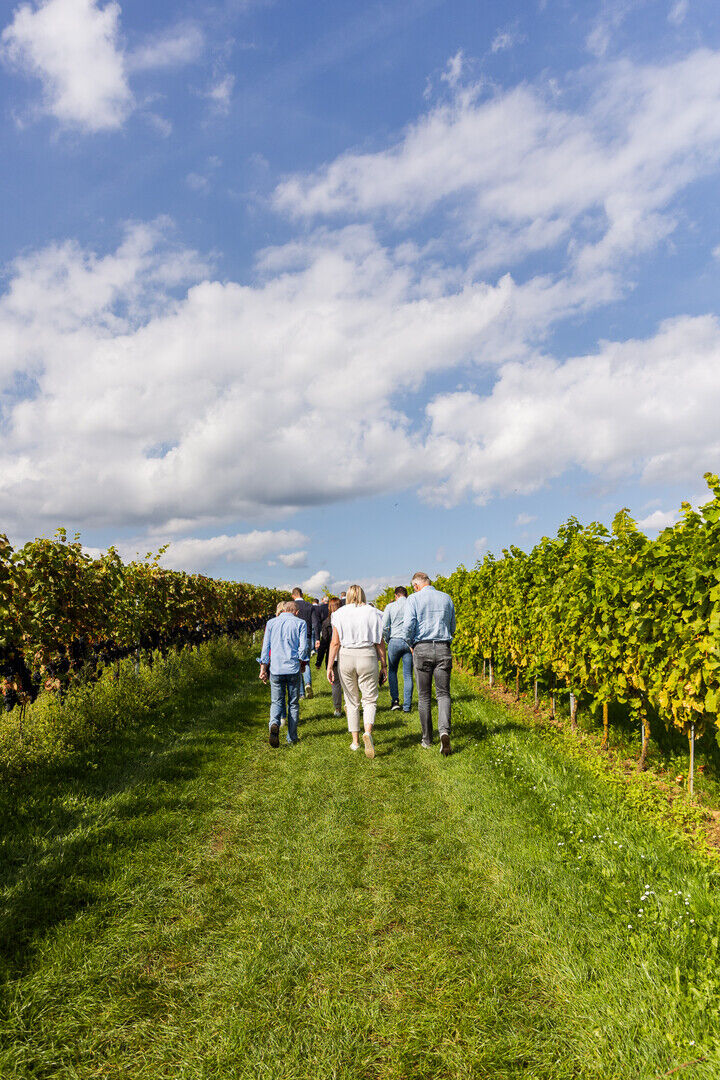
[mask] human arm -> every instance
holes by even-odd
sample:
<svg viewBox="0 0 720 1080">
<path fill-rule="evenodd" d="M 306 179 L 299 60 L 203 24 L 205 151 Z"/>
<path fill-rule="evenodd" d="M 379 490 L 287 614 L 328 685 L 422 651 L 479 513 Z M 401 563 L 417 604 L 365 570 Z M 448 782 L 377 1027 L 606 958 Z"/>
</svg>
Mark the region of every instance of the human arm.
<svg viewBox="0 0 720 1080">
<path fill-rule="evenodd" d="M 270 624 L 271 620 L 266 625 L 264 633 L 263 643 L 260 660 L 260 670 L 259 677 L 264 683 L 268 682 L 269 673 L 270 651 L 270 637 L 271 631 Z"/>
<path fill-rule="evenodd" d="M 390 605 L 387 605 L 383 614 L 382 631 L 383 638 L 387 642 L 390 638 L 391 616 Z"/>
<path fill-rule="evenodd" d="M 309 647 L 307 626 L 305 622 L 301 620 L 299 628 L 298 658 L 300 662 L 301 671 L 304 671 L 307 662 L 309 658 Z"/>
<path fill-rule="evenodd" d="M 386 643 L 383 639 L 380 643 L 375 645 L 376 652 L 380 663 L 381 670 L 384 676 L 387 677 Z"/>
<path fill-rule="evenodd" d="M 333 632 L 328 654 L 327 678 L 330 683 L 333 683 L 335 678 L 334 665 L 339 653 L 340 645 L 340 638 L 337 628 L 333 628 Z"/>
<path fill-rule="evenodd" d="M 414 644 L 417 632 L 417 615 L 414 595 L 408 599 L 404 606 L 404 612 L 403 635 L 411 650 Z"/>
</svg>

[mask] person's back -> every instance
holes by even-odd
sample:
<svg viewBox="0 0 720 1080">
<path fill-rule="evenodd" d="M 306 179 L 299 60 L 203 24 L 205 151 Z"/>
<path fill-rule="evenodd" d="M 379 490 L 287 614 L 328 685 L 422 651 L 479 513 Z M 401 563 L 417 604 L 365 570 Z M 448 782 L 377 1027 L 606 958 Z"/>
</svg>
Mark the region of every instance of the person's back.
<svg viewBox="0 0 720 1080">
<path fill-rule="evenodd" d="M 333 633 L 328 660 L 328 678 L 331 683 L 335 680 L 334 663 L 338 660 L 338 673 L 345 696 L 348 728 L 352 736 L 351 749 L 359 749 L 360 705 L 363 712 L 365 752 L 370 759 L 375 755 L 372 733 L 375 720 L 379 683 L 378 660 L 382 668 L 384 679 L 386 672 L 385 646 L 382 636 L 382 614 L 375 608 L 367 604 L 364 590 L 357 584 L 348 589 L 346 605 L 333 612 L 331 619 Z"/>
<path fill-rule="evenodd" d="M 373 645 L 379 641 L 382 633 L 382 613 L 367 603 L 359 604 L 349 603 L 335 611 L 332 617 L 332 626 L 337 629 L 339 633 L 341 646 L 345 648 L 359 648 Z"/>
<path fill-rule="evenodd" d="M 454 604 L 449 594 L 436 589 L 432 585 L 428 584 L 408 598 L 404 611 L 403 635 L 411 647 L 422 641 L 451 641 L 455 630 L 455 613 Z"/>
<path fill-rule="evenodd" d="M 400 710 L 398 676 L 398 669 L 401 662 L 403 667 L 403 688 L 404 692 L 403 711 L 409 713 L 412 707 L 413 673 L 412 653 L 405 639 L 404 632 L 404 619 L 407 602 L 407 589 L 403 586 L 397 586 L 395 590 L 395 599 L 386 606 L 383 616 L 383 635 L 387 643 L 388 675 L 391 700 L 391 710 Z"/>
<path fill-rule="evenodd" d="M 302 590 L 297 587 L 292 590 L 292 599 L 296 606 L 298 616 L 302 619 L 306 626 L 308 645 L 311 654 L 314 648 L 313 623 L 313 615 L 314 611 L 313 604 L 303 598 Z M 299 697 L 313 698 L 311 668 L 309 664 L 304 668 Z"/>
<path fill-rule="evenodd" d="M 266 624 L 262 648 L 260 678 L 265 682 L 269 681 L 271 689 L 270 745 L 276 748 L 279 744 L 279 731 L 283 716 L 287 714 L 288 723 L 287 742 L 292 745 L 298 741 L 299 701 L 300 672 L 306 667 L 309 656 L 306 625 L 298 616 L 295 603 L 288 602 L 283 612 Z"/>
<path fill-rule="evenodd" d="M 305 622 L 308 634 L 308 640 L 310 640 L 312 632 L 313 606 L 310 602 L 300 598 L 295 598 L 295 603 L 298 610 L 298 616 Z"/>
<path fill-rule="evenodd" d="M 266 626 L 269 666 L 270 673 L 275 675 L 284 674 L 298 674 L 300 670 L 300 661 L 306 658 L 307 642 L 306 631 L 303 635 L 303 622 L 295 615 L 285 612 L 269 621 Z"/>
<path fill-rule="evenodd" d="M 438 709 L 438 725 L 442 754 L 450 755 L 451 711 L 450 684 L 452 665 L 451 643 L 455 630 L 455 611 L 452 599 L 448 594 L 434 588 L 427 574 L 418 571 L 412 578 L 414 594 L 409 598 L 405 607 L 403 632 L 408 646 L 413 649 L 413 659 L 418 689 L 418 703 L 422 735 L 422 747 L 429 748 L 432 744 L 431 690 L 434 679 Z"/>
</svg>

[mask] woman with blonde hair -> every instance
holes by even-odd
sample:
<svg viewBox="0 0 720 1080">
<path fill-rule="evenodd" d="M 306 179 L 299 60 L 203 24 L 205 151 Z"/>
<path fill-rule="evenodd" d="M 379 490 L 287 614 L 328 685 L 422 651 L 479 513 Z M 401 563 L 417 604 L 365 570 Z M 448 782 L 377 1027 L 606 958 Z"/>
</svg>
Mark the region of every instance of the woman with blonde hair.
<svg viewBox="0 0 720 1080">
<path fill-rule="evenodd" d="M 382 632 L 382 614 L 375 607 L 368 605 L 364 591 L 359 585 L 352 585 L 347 592 L 345 605 L 334 612 L 331 617 L 333 632 L 328 657 L 327 678 L 332 684 L 336 677 L 334 664 L 337 658 L 340 682 L 344 691 L 349 730 L 352 737 L 351 750 L 359 750 L 360 708 L 362 703 L 364 733 L 363 738 L 366 756 L 372 759 L 375 755 L 372 733 L 375 719 L 380 680 L 379 661 L 383 682 L 387 676 L 386 652 Z"/>
</svg>

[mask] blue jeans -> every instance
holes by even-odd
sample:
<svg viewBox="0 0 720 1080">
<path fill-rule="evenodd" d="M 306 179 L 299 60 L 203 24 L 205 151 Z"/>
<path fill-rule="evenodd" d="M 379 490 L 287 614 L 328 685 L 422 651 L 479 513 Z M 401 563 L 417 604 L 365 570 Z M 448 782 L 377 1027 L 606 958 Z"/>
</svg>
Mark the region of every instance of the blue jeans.
<svg viewBox="0 0 720 1080">
<path fill-rule="evenodd" d="M 285 706 L 285 700 L 287 695 L 287 742 L 290 744 L 298 742 L 299 702 L 299 679 L 297 674 L 270 674 L 271 703 L 270 726 L 274 724 L 280 725 Z"/>
<path fill-rule="evenodd" d="M 398 677 L 397 673 L 401 659 L 403 666 L 404 699 L 403 706 L 404 711 L 410 711 L 412 701 L 413 685 L 413 660 L 411 650 L 404 639 L 396 638 L 391 638 L 388 644 L 388 679 L 391 701 L 399 702 Z"/>
<path fill-rule="evenodd" d="M 300 697 L 304 699 L 304 687 L 312 685 L 311 668 L 310 662 L 308 661 L 303 672 L 297 676 Z"/>
</svg>

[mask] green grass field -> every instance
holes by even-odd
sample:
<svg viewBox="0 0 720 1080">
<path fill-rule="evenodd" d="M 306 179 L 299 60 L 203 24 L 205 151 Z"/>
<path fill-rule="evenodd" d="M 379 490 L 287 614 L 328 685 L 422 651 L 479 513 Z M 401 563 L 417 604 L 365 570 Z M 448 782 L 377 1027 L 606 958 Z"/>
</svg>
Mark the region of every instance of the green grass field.
<svg viewBox="0 0 720 1080">
<path fill-rule="evenodd" d="M 634 816 L 622 796 L 562 751 L 556 736 L 523 725 L 503 708 L 478 699 L 461 676 L 455 680 L 454 756 L 420 750 L 417 714 L 389 713 L 387 691 L 378 718 L 375 761 L 350 752 L 344 721 L 334 719 L 326 681 L 315 674 L 316 698 L 302 704 L 299 746 L 272 750 L 267 743 L 268 691 L 257 682 L 257 663 L 248 659 L 163 706 L 150 727 L 114 737 L 102 747 L 15 779 L 2 792 L 1 923 L 3 993 L 0 1037 L 1 1078 L 223 1080 L 361 1080 L 501 1078 L 716 1078 L 720 1069 L 720 978 L 717 965 L 720 904 L 715 874 L 679 840 Z"/>
</svg>

